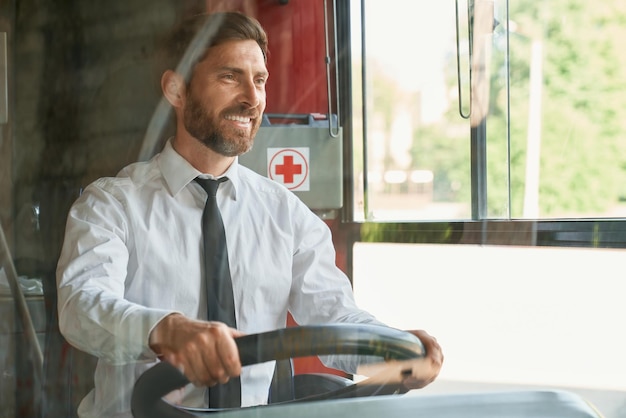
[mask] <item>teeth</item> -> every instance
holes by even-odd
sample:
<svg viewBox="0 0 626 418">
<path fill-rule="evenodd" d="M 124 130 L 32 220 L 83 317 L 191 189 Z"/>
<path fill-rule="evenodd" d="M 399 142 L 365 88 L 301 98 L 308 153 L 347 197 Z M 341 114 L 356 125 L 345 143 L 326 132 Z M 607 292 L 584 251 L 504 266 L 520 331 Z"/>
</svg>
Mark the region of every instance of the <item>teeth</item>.
<svg viewBox="0 0 626 418">
<path fill-rule="evenodd" d="M 227 120 L 231 120 L 240 122 L 245 123 L 249 123 L 251 119 L 252 118 L 240 116 L 234 115 L 229 115 L 225 117 Z"/>
</svg>

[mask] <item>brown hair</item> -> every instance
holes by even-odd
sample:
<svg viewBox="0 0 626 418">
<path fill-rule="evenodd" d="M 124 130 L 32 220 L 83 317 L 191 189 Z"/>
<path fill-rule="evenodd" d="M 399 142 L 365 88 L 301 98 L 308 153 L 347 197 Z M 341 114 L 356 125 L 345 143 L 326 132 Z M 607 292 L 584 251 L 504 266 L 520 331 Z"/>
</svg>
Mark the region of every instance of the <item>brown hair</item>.
<svg viewBox="0 0 626 418">
<path fill-rule="evenodd" d="M 193 15 L 179 23 L 165 40 L 162 51 L 161 63 L 164 71 L 168 69 L 176 70 L 188 80 L 195 65 L 204 58 L 209 48 L 231 40 L 255 40 L 260 47 L 266 61 L 268 54 L 268 42 L 266 33 L 257 20 L 238 12 L 218 12 L 220 13 Z"/>
</svg>

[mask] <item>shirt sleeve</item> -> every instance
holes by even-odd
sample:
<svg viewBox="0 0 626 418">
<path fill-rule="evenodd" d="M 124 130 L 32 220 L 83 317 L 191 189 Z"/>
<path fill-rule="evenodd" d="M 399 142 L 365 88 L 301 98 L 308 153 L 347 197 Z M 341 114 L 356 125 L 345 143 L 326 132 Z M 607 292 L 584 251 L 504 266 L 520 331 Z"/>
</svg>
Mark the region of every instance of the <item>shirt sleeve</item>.
<svg viewBox="0 0 626 418">
<path fill-rule="evenodd" d="M 296 322 L 301 325 L 311 325 L 343 323 L 384 325 L 368 312 L 359 308 L 356 304 L 349 279 L 336 265 L 334 248 L 329 227 L 306 207 L 304 210 L 296 211 L 300 217 L 296 219 L 295 248 L 292 271 L 293 279 L 290 297 L 290 310 Z M 322 356 L 322 361 L 328 366 L 340 369 L 348 373 L 355 373 L 358 364 L 372 361 L 372 357 L 358 356 Z"/>
<path fill-rule="evenodd" d="M 148 334 L 160 320 L 173 312 L 145 307 L 125 299 L 125 285 L 129 252 L 127 244 L 129 232 L 123 201 L 106 190 L 107 179 L 101 179 L 88 186 L 69 211 L 64 241 L 57 269 L 58 302 L 59 324 L 61 332 L 70 343 L 80 349 L 115 364 L 141 360 L 152 360 L 157 357 L 148 346 Z"/>
</svg>

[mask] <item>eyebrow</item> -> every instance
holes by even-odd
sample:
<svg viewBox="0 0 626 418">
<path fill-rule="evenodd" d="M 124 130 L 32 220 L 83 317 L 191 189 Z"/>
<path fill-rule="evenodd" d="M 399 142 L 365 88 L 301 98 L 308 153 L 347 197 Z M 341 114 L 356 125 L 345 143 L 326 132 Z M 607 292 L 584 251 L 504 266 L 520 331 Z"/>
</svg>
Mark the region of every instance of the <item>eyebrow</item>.
<svg viewBox="0 0 626 418">
<path fill-rule="evenodd" d="M 243 74 L 245 72 L 242 69 L 237 67 L 223 66 L 218 69 L 218 72 L 231 72 L 239 74 Z M 265 76 L 265 77 L 269 76 L 269 72 L 265 70 L 261 71 L 258 71 L 254 74 L 257 76 Z"/>
</svg>

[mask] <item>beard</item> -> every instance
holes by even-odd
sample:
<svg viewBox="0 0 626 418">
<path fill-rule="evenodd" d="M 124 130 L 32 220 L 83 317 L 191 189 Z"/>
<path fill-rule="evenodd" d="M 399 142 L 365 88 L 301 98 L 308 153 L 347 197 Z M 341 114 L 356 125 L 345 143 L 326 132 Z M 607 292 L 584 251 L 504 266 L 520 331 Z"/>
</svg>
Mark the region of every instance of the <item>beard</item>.
<svg viewBox="0 0 626 418">
<path fill-rule="evenodd" d="M 189 94 L 183 117 L 183 123 L 186 130 L 195 138 L 204 145 L 215 152 L 228 157 L 238 156 L 250 150 L 252 146 L 254 137 L 260 125 L 261 120 L 257 112 L 253 111 L 242 106 L 234 106 L 223 111 L 222 114 L 233 114 L 249 116 L 254 118 L 251 123 L 253 124 L 249 135 L 246 130 L 233 128 L 227 129 L 220 129 L 219 124 L 220 117 L 218 120 L 210 116 L 203 103 L 195 98 L 193 94 Z"/>
</svg>

